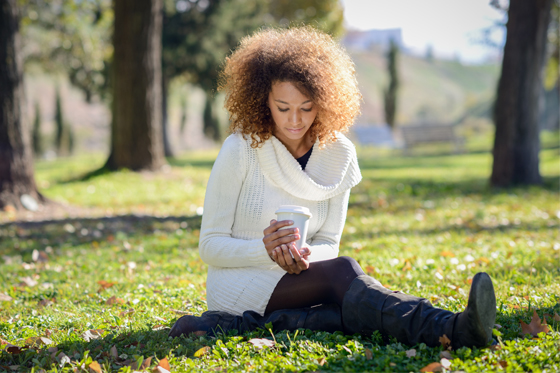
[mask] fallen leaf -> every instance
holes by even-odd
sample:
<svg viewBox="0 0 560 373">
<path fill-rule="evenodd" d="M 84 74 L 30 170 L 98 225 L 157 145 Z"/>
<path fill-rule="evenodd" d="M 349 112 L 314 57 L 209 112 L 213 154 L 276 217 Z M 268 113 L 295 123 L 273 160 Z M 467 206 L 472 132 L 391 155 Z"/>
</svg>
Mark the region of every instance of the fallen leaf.
<svg viewBox="0 0 560 373">
<path fill-rule="evenodd" d="M 502 368 L 506 368 L 508 365 L 507 361 L 501 360 L 500 359 L 499 364 Z"/>
<path fill-rule="evenodd" d="M 11 345 L 9 345 L 6 350 L 9 353 L 14 355 L 18 355 L 22 353 L 28 347 L 23 347 Z"/>
<path fill-rule="evenodd" d="M 342 346 L 345 351 L 346 351 L 350 354 L 352 354 L 352 352 L 348 347 L 344 346 Z"/>
<path fill-rule="evenodd" d="M 521 320 L 520 321 L 522 331 L 521 332 L 522 335 L 529 334 L 534 337 L 538 337 L 538 333 L 542 332 L 547 333 L 550 331 L 546 323 L 546 319 L 543 319 L 544 323 L 541 325 L 541 320 L 538 316 L 536 310 L 534 310 L 533 316 L 530 324 L 527 324 Z"/>
<path fill-rule="evenodd" d="M 317 360 L 318 364 L 321 366 L 322 366 L 326 363 L 326 359 L 327 358 L 323 357 L 322 358 Z"/>
<path fill-rule="evenodd" d="M 392 362 L 391 362 L 388 364 L 392 367 L 396 366 L 398 364 L 396 364 Z"/>
<path fill-rule="evenodd" d="M 199 358 L 210 352 L 210 347 L 206 346 L 204 346 L 195 352 L 194 357 Z"/>
<path fill-rule="evenodd" d="M 32 260 L 35 262 L 45 262 L 49 260 L 48 255 L 47 253 L 43 251 L 39 251 L 35 249 L 32 253 Z"/>
<path fill-rule="evenodd" d="M 10 345 L 10 343 L 6 341 L 1 338 L 0 339 L 0 345 Z"/>
<path fill-rule="evenodd" d="M 0 293 L 0 301 L 12 301 L 13 299 L 13 298 L 3 293 Z"/>
<path fill-rule="evenodd" d="M 444 368 L 449 369 L 451 365 L 451 363 L 448 359 L 444 358 L 443 357 L 440 361 L 440 363 Z"/>
<path fill-rule="evenodd" d="M 101 334 L 105 331 L 102 329 L 92 329 L 84 332 L 81 337 L 87 342 L 89 342 L 92 340 L 93 340 L 101 338 Z"/>
<path fill-rule="evenodd" d="M 117 283 L 112 282 L 108 282 L 104 280 L 101 280 L 97 282 L 100 286 L 99 290 L 97 292 L 99 293 L 105 290 L 106 289 L 110 288 L 116 284 Z"/>
<path fill-rule="evenodd" d="M 439 355 L 441 359 L 442 358 L 445 358 L 451 360 L 452 358 L 452 356 L 450 352 L 446 350 L 445 351 L 441 351 Z"/>
<path fill-rule="evenodd" d="M 154 331 L 166 329 L 167 327 L 161 324 L 159 324 L 152 327 L 153 332 Z"/>
<path fill-rule="evenodd" d="M 38 306 L 40 307 L 44 307 L 50 305 L 57 302 L 55 298 L 50 298 L 52 299 L 44 299 L 38 302 Z"/>
<path fill-rule="evenodd" d="M 122 317 L 133 314 L 136 311 L 133 309 L 128 309 L 130 310 L 120 312 L 119 317 Z"/>
<path fill-rule="evenodd" d="M 489 347 L 491 351 L 495 351 L 500 350 L 502 349 L 501 345 L 497 344 L 493 345 L 492 345 Z"/>
<path fill-rule="evenodd" d="M 449 251 L 442 251 L 440 254 L 441 256 L 446 257 L 455 257 L 455 254 Z"/>
<path fill-rule="evenodd" d="M 117 349 L 115 345 L 113 345 L 110 350 L 110 355 L 113 359 L 117 359 L 119 355 L 118 356 L 118 352 Z"/>
<path fill-rule="evenodd" d="M 442 371 L 443 368 L 440 362 L 434 362 L 429 364 L 420 370 L 420 372 L 438 372 Z"/>
<path fill-rule="evenodd" d="M 371 349 L 367 348 L 365 350 L 365 356 L 367 360 L 371 360 L 373 358 L 373 354 Z"/>
<path fill-rule="evenodd" d="M 158 365 L 155 367 L 157 368 L 159 373 L 165 373 L 171 371 L 170 366 L 167 358 L 162 358 L 164 359 L 159 360 Z M 165 370 L 165 372 L 163 371 L 161 370 Z"/>
<path fill-rule="evenodd" d="M 105 303 L 108 305 L 120 304 L 124 304 L 125 303 L 123 299 L 119 298 L 115 297 L 117 296 L 113 296 L 109 298 L 108 298 Z"/>
<path fill-rule="evenodd" d="M 38 282 L 30 277 L 21 277 L 20 280 L 21 281 L 20 286 L 24 286 L 33 287 L 37 285 L 38 283 Z"/>
<path fill-rule="evenodd" d="M 9 369 L 14 371 L 18 371 L 20 367 L 20 365 L 11 365 L 13 366 L 9 366 Z"/>
<path fill-rule="evenodd" d="M 140 367 L 141 370 L 145 370 L 150 366 L 152 357 L 147 357 L 149 358 L 144 359 Z"/>
<path fill-rule="evenodd" d="M 43 344 L 46 345 L 52 344 L 54 342 L 48 338 L 44 337 L 29 337 L 31 338 L 27 338 L 25 341 L 26 344 L 32 347 L 37 347 Z"/>
<path fill-rule="evenodd" d="M 402 271 L 408 271 L 412 269 L 412 265 L 411 265 L 410 261 L 407 260 L 405 263 L 404 267 L 403 265 Z"/>
<path fill-rule="evenodd" d="M 252 338 L 254 339 L 250 339 L 248 342 L 252 344 L 256 347 L 258 348 L 269 347 L 271 348 L 274 347 L 275 343 L 274 341 L 268 339 L 260 338 Z"/>
<path fill-rule="evenodd" d="M 450 347 L 451 343 L 450 339 L 445 334 L 441 337 L 439 337 L 439 341 L 444 349 L 446 350 Z"/>
<path fill-rule="evenodd" d="M 406 356 L 410 358 L 411 357 L 415 357 L 416 355 L 416 351 L 415 349 L 411 349 L 406 351 Z"/>
<path fill-rule="evenodd" d="M 183 311 L 174 309 L 170 309 L 170 311 L 178 314 L 184 315 L 188 315 L 191 314 L 187 311 Z"/>
<path fill-rule="evenodd" d="M 98 373 L 102 373 L 102 371 L 101 367 L 97 361 L 93 361 L 93 362 L 89 364 L 88 368 L 90 372 Z"/>
<path fill-rule="evenodd" d="M 555 312 L 554 316 L 551 315 L 547 313 L 544 314 L 543 317 L 547 317 L 553 320 L 553 321 L 560 322 L 560 315 L 559 315 Z"/>
</svg>

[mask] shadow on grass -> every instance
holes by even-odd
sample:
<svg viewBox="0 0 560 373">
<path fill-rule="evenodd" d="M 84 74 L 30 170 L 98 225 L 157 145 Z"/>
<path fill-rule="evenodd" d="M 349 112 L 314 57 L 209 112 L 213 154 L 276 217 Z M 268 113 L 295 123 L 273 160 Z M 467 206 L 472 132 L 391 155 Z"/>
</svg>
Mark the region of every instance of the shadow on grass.
<svg viewBox="0 0 560 373">
<path fill-rule="evenodd" d="M 78 367 L 83 364 L 85 369 L 91 361 L 97 361 L 104 371 L 116 371 L 128 366 L 133 370 L 152 371 L 161 359 L 174 357 L 174 365 L 184 363 L 186 358 L 196 359 L 195 353 L 205 347 L 213 348 L 217 344 L 218 338 L 186 336 L 172 339 L 167 336 L 169 328 L 157 330 L 150 330 L 156 325 L 145 325 L 151 329 L 132 331 L 116 328 L 101 331 L 101 337 L 87 341 L 82 338 L 76 338 L 76 334 L 84 335 L 85 331 L 75 331 L 72 335 L 69 328 L 68 338 L 57 345 L 43 346 L 39 349 L 25 349 L 19 354 L 11 354 L 4 350 L 0 351 L 0 371 L 3 365 L 9 372 L 9 366 L 19 366 L 20 371 L 34 368 L 50 369 L 53 365 L 60 367 L 70 363 Z M 387 344 L 374 336 L 363 336 L 359 339 L 351 336 L 340 337 L 340 332 L 333 334 L 306 331 L 300 334 L 300 338 L 314 342 L 332 343 L 346 346 L 348 340 L 357 339 L 362 344 L 366 344 L 373 351 L 374 359 L 369 362 L 369 369 L 382 368 L 394 360 L 399 361 L 399 350 L 387 350 Z M 496 323 L 500 324 L 501 342 L 522 338 L 520 320 L 524 320 L 528 324 L 532 316 L 532 310 L 516 309 L 512 311 L 505 310 L 502 304 L 497 313 Z M 268 331 L 258 330 L 253 332 L 243 334 L 240 339 L 230 333 L 219 337 L 225 344 L 231 338 L 237 338 L 236 345 L 247 343 L 249 338 L 270 338 Z M 279 330 L 276 335 L 278 344 L 276 355 L 290 357 L 292 339 Z M 328 358 L 329 368 L 336 370 L 339 365 L 350 368 L 354 357 L 343 354 L 333 354 Z M 472 354 L 464 354 L 465 350 L 452 351 L 464 360 L 473 359 L 487 353 L 487 349 L 500 349 L 499 345 L 474 350 Z M 555 306 L 536 310 L 540 318 L 545 314 L 555 315 L 560 307 L 557 303 Z M 226 359 L 236 362 L 236 350 L 231 350 Z M 430 349 L 436 357 L 443 348 L 436 347 Z M 210 354 L 211 359 L 218 361 L 224 358 L 214 356 L 209 350 L 203 355 Z M 557 329 L 560 323 L 549 319 L 553 329 Z M 425 362 L 411 362 L 419 366 L 414 370 L 421 369 Z M 247 350 L 240 350 L 243 355 L 247 355 Z"/>
<path fill-rule="evenodd" d="M 43 250 L 47 245 L 54 246 L 65 244 L 78 245 L 90 243 L 96 241 L 100 243 L 105 241 L 110 242 L 114 240 L 126 240 L 129 236 L 144 235 L 151 235 L 158 232 L 164 232 L 169 233 L 174 232 L 178 229 L 195 230 L 200 229 L 202 216 L 177 216 L 159 217 L 147 215 L 122 215 L 111 217 L 75 218 L 55 220 L 25 222 L 21 221 L 0 224 L 0 237 L 5 237 L 4 242 L 0 242 L 0 254 L 8 256 L 15 255 L 30 256 L 34 249 Z"/>
</svg>

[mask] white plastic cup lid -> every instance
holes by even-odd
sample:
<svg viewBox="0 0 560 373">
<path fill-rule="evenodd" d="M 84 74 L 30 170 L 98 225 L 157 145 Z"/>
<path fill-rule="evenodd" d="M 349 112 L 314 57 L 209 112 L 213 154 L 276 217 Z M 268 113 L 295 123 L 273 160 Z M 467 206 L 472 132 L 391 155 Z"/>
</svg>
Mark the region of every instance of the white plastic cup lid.
<svg viewBox="0 0 560 373">
<path fill-rule="evenodd" d="M 281 205 L 275 213 L 277 214 L 282 213 L 293 213 L 305 215 L 309 217 L 309 218 L 313 217 L 309 209 L 305 207 L 296 205 Z"/>
</svg>

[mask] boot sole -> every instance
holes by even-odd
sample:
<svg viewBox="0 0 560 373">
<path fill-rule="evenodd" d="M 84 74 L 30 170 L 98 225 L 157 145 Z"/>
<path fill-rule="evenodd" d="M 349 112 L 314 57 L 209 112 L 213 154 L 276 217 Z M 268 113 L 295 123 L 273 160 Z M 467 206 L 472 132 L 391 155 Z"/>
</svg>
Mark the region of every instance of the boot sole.
<svg viewBox="0 0 560 373">
<path fill-rule="evenodd" d="M 486 342 L 490 342 L 492 338 L 492 330 L 495 324 L 496 312 L 496 300 L 492 280 L 488 274 L 482 272 L 476 274 L 473 279 L 469 296 L 468 307 L 474 311 L 478 319 L 474 326 L 478 329 L 474 332 L 479 335 L 486 335 Z"/>
</svg>

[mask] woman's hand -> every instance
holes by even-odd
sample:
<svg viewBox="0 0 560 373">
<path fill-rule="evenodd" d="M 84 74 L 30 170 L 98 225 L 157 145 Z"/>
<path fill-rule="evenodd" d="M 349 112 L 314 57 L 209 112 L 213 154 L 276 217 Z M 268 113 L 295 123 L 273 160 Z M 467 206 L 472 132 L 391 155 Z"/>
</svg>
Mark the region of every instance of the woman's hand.
<svg viewBox="0 0 560 373">
<path fill-rule="evenodd" d="M 298 228 L 279 229 L 293 224 L 293 222 L 288 220 L 281 221 L 277 221 L 273 219 L 269 227 L 264 230 L 264 234 L 263 241 L 268 254 L 278 265 L 289 273 L 299 274 L 301 271 L 309 268 L 309 262 L 306 260 L 311 250 L 307 247 L 302 248 L 302 254 L 299 253 L 295 247 L 295 242 L 300 238 Z"/>
<path fill-rule="evenodd" d="M 272 257 L 275 262 L 283 269 L 288 273 L 293 274 L 299 274 L 303 271 L 309 269 L 309 261 L 306 259 L 309 254 L 301 255 L 295 247 L 295 242 L 290 244 L 284 244 L 274 249 L 272 253 Z M 303 248 L 302 251 L 306 250 L 309 252 L 308 248 Z"/>
</svg>

